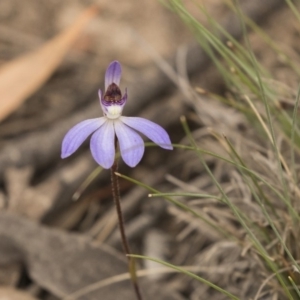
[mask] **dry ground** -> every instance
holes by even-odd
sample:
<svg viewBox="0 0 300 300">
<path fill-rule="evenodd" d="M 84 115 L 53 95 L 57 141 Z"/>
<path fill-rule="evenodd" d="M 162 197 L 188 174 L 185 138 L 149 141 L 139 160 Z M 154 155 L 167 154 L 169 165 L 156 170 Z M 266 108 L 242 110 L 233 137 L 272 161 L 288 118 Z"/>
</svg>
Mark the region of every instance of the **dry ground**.
<svg viewBox="0 0 300 300">
<path fill-rule="evenodd" d="M 86 145 L 74 156 L 64 161 L 59 156 L 61 140 L 67 130 L 78 121 L 101 114 L 96 91 L 103 86 L 103 75 L 109 62 L 116 59 L 123 64 L 122 88 L 128 86 L 129 102 L 124 114 L 145 116 L 165 126 L 175 144 L 185 138 L 179 122 L 179 115 L 186 114 L 199 141 L 212 151 L 220 152 L 217 144 L 206 138 L 206 125 L 225 132 L 251 135 L 249 124 L 238 112 L 202 97 L 196 105 L 187 99 L 159 70 L 151 57 L 157 52 L 172 64 L 176 54 L 182 55 L 184 49 L 193 49 L 193 36 L 175 15 L 157 1 L 148 0 L 115 2 L 105 0 L 97 2 L 101 8 L 98 16 L 91 21 L 51 78 L 1 123 L 0 132 L 1 205 L 0 222 L 0 299 L 60 299 L 92 283 L 126 272 L 126 264 L 122 254 L 111 196 L 108 171 L 104 171 L 86 187 L 77 190 L 96 166 Z M 161 199 L 147 197 L 148 192 L 121 179 L 122 200 L 128 233 L 133 252 L 158 257 L 178 265 L 194 266 L 196 272 L 245 299 L 253 298 L 263 279 L 257 260 L 244 258 L 238 245 L 224 239 L 205 225 Z M 38 47 L 74 21 L 84 8 L 97 1 L 66 0 L 62 1 L 18 0 L 0 0 L 0 65 Z M 203 191 L 214 194 L 216 190 L 192 154 L 177 150 L 170 153 L 157 148 L 149 147 L 139 167 L 132 169 L 120 164 L 121 172 L 163 191 Z M 226 299 L 219 294 L 182 275 L 160 273 L 142 279 L 143 292 L 151 299 Z M 293 60 L 299 62 L 299 26 L 287 7 L 277 5 L 275 9 L 258 18 L 263 29 L 285 47 Z M 204 87 L 215 93 L 226 92 L 224 84 L 207 58 L 199 59 L 203 52 L 197 48 L 192 50 L 194 62 L 188 71 L 194 85 Z M 250 38 L 260 61 L 283 83 L 292 88 L 297 88 L 297 77 L 273 55 L 256 35 L 251 34 Z M 79 295 L 77 299 L 118 299 L 121 293 L 124 300 L 133 298 L 128 280 L 115 283 L 102 283 L 102 288 Z M 238 233 L 239 229 L 232 221 L 230 214 L 217 203 L 190 202 L 208 215 L 219 217 L 225 222 L 221 224 Z M 214 17 L 230 25 L 230 13 L 221 0 L 207 1 L 208 9 Z M 208 160 L 218 178 L 230 187 L 229 175 L 235 183 L 239 181 L 239 176 L 219 162 Z M 185 1 L 198 18 L 205 20 L 192 3 Z M 140 263 L 141 267 L 152 269 L 151 263 Z M 255 211 L 251 211 L 254 218 L 259 218 Z M 263 299 L 272 299 L 270 294 Z"/>
</svg>

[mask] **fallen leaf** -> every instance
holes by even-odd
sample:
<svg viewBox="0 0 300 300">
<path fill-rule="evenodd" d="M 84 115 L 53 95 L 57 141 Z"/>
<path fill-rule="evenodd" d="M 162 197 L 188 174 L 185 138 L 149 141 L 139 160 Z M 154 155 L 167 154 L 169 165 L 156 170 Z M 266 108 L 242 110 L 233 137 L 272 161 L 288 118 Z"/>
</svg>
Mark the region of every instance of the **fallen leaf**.
<svg viewBox="0 0 300 300">
<path fill-rule="evenodd" d="M 86 9 L 71 26 L 44 44 L 39 48 L 15 59 L 3 65 L 0 70 L 0 121 L 2 120 L 15 110 L 47 80 L 59 65 L 65 55 L 76 40 L 81 32 L 89 21 L 98 13 L 98 7 L 93 5 Z"/>
<path fill-rule="evenodd" d="M 83 235 L 75 234 L 48 228 L 16 215 L 0 211 L 0 267 L 6 265 L 18 262 L 25 266 L 28 274 L 32 281 L 57 297 L 62 298 L 74 293 L 95 283 L 112 277 L 127 272 L 127 261 L 124 255 L 116 251 L 112 248 L 106 245 L 98 245 L 89 238 Z M 112 283 L 90 291 L 78 297 L 69 297 L 70 300 L 98 300 L 100 299 L 111 300 L 119 299 L 128 300 L 136 299 L 130 282 L 130 280 Z M 146 278 L 140 278 L 139 282 L 145 300 L 149 299 L 164 300 L 184 300 L 176 291 L 170 289 L 166 286 L 162 287 L 159 283 L 151 282 Z"/>
<path fill-rule="evenodd" d="M 28 293 L 24 291 L 17 290 L 12 288 L 4 287 L 0 287 L 0 300 L 39 300 Z"/>
</svg>

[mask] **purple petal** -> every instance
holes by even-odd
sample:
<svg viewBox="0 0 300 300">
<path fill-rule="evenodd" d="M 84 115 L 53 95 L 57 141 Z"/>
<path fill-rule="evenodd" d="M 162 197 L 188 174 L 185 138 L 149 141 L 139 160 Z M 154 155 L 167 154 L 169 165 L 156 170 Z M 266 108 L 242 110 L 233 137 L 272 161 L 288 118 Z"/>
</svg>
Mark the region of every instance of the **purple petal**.
<svg viewBox="0 0 300 300">
<path fill-rule="evenodd" d="M 125 88 L 125 92 L 119 104 L 123 106 L 124 107 L 127 101 L 128 96 L 127 93 L 127 88 Z"/>
<path fill-rule="evenodd" d="M 98 91 L 99 101 L 100 99 L 100 105 L 102 101 L 102 92 L 100 88 Z"/>
<path fill-rule="evenodd" d="M 144 153 L 144 143 L 143 139 L 139 136 L 139 134 L 121 122 L 119 121 L 115 121 L 115 129 L 116 133 L 119 143 L 120 147 L 121 155 L 125 163 L 131 167 L 135 167 L 140 161 Z"/>
<path fill-rule="evenodd" d="M 119 86 L 121 77 L 121 66 L 119 62 L 117 61 L 113 61 L 108 67 L 106 71 L 105 78 L 105 92 L 109 86 L 110 85 L 113 83 L 114 83 Z"/>
<path fill-rule="evenodd" d="M 104 115 L 105 117 L 107 113 L 106 110 L 105 106 L 103 102 L 102 93 L 101 89 L 99 89 L 98 92 L 99 100 L 102 111 Z"/>
<path fill-rule="evenodd" d="M 62 145 L 61 158 L 65 158 L 69 156 L 75 152 L 90 134 L 91 134 L 95 131 L 102 126 L 106 119 L 102 118 L 96 118 L 94 119 L 89 119 L 81 122 L 76 125 L 68 131 L 63 140 Z"/>
<path fill-rule="evenodd" d="M 101 127 L 93 134 L 90 142 L 90 146 L 92 155 L 98 164 L 104 168 L 109 169 L 113 165 L 115 157 L 115 134 L 113 122 L 106 119 L 105 124 Z"/>
<path fill-rule="evenodd" d="M 140 132 L 164 149 L 172 150 L 173 148 L 168 134 L 162 127 L 155 123 L 143 118 L 137 117 L 121 117 L 120 120 L 127 125 Z"/>
</svg>

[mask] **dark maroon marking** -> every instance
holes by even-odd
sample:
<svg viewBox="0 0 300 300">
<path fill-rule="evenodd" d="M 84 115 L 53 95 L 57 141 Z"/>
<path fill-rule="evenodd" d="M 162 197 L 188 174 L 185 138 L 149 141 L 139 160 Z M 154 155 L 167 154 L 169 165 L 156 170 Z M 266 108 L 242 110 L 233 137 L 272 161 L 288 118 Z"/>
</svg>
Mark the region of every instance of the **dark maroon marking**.
<svg viewBox="0 0 300 300">
<path fill-rule="evenodd" d="M 108 102 L 114 102 L 112 103 L 119 102 L 122 98 L 122 96 L 120 88 L 115 83 L 111 83 L 113 84 L 110 84 L 106 91 L 104 95 L 104 100 Z"/>
</svg>

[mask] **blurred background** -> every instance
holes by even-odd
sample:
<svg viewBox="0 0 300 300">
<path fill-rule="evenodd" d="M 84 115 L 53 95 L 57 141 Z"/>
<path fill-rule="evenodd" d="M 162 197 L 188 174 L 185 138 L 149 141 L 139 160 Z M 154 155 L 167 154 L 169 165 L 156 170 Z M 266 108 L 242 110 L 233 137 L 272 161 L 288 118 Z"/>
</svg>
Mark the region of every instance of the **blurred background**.
<svg viewBox="0 0 300 300">
<path fill-rule="evenodd" d="M 166 4 L 151 0 L 132 1 L 36 0 L 0 0 L 0 206 L 0 300 L 45 299 L 135 299 L 126 274 L 127 268 L 121 245 L 111 193 L 109 171 L 100 169 L 92 159 L 87 142 L 74 155 L 62 161 L 60 157 L 61 142 L 67 130 L 80 121 L 102 115 L 97 94 L 99 88 L 103 90 L 105 70 L 111 61 L 118 60 L 122 65 L 121 89 L 128 88 L 128 102 L 123 115 L 145 117 L 165 127 L 174 143 L 187 143 L 179 118 L 185 114 L 198 142 L 210 151 L 222 153 L 219 144 L 207 136 L 207 127 L 225 134 L 238 133 L 232 139 L 239 141 L 238 135 L 254 135 L 244 116 L 237 111 L 217 101 L 211 94 L 229 95 L 226 84 L 215 66 L 198 44 L 192 32 Z M 237 293 L 241 299 L 249 299 L 260 285 L 255 279 L 261 276 L 253 260 L 242 257 L 240 248 L 230 240 L 226 240 L 206 224 L 160 198 L 148 198 L 150 190 L 121 177 L 120 186 L 127 231 L 133 252 L 184 265 Z M 179 191 L 217 193 L 216 187 L 212 185 L 202 166 L 197 165 L 197 154 L 177 149 L 170 152 L 157 147 L 147 147 L 141 163 L 134 170 L 120 162 L 120 172 L 162 192 Z M 244 12 L 248 15 L 284 49 L 295 63 L 299 61 L 299 30 L 285 1 L 270 0 L 264 1 L 240 1 Z M 177 275 L 147 261 L 139 261 L 139 268 L 145 270 L 141 283 L 145 299 L 227 299 L 223 294 L 215 294 L 209 288 L 181 275 Z M 249 36 L 252 46 L 260 61 L 282 84 L 288 83 L 290 89 L 297 88 L 297 76 L 264 45 L 256 33 L 249 32 Z M 222 0 L 200 1 L 206 6 L 207 12 L 238 40 L 243 41 L 241 25 L 234 14 Z M 223 208 L 214 203 L 207 206 L 202 202 L 199 208 L 214 219 L 226 218 L 222 225 L 237 233 L 239 229 L 230 216 L 221 214 Z M 230 170 L 221 162 L 207 156 L 206 161 L 213 169 L 218 179 L 227 182 Z M 184 1 L 187 8 L 200 24 L 209 25 L 209 21 L 198 7 L 196 1 Z M 288 109 L 291 102 L 283 101 Z M 156 273 L 152 268 L 160 268 Z"/>
</svg>

